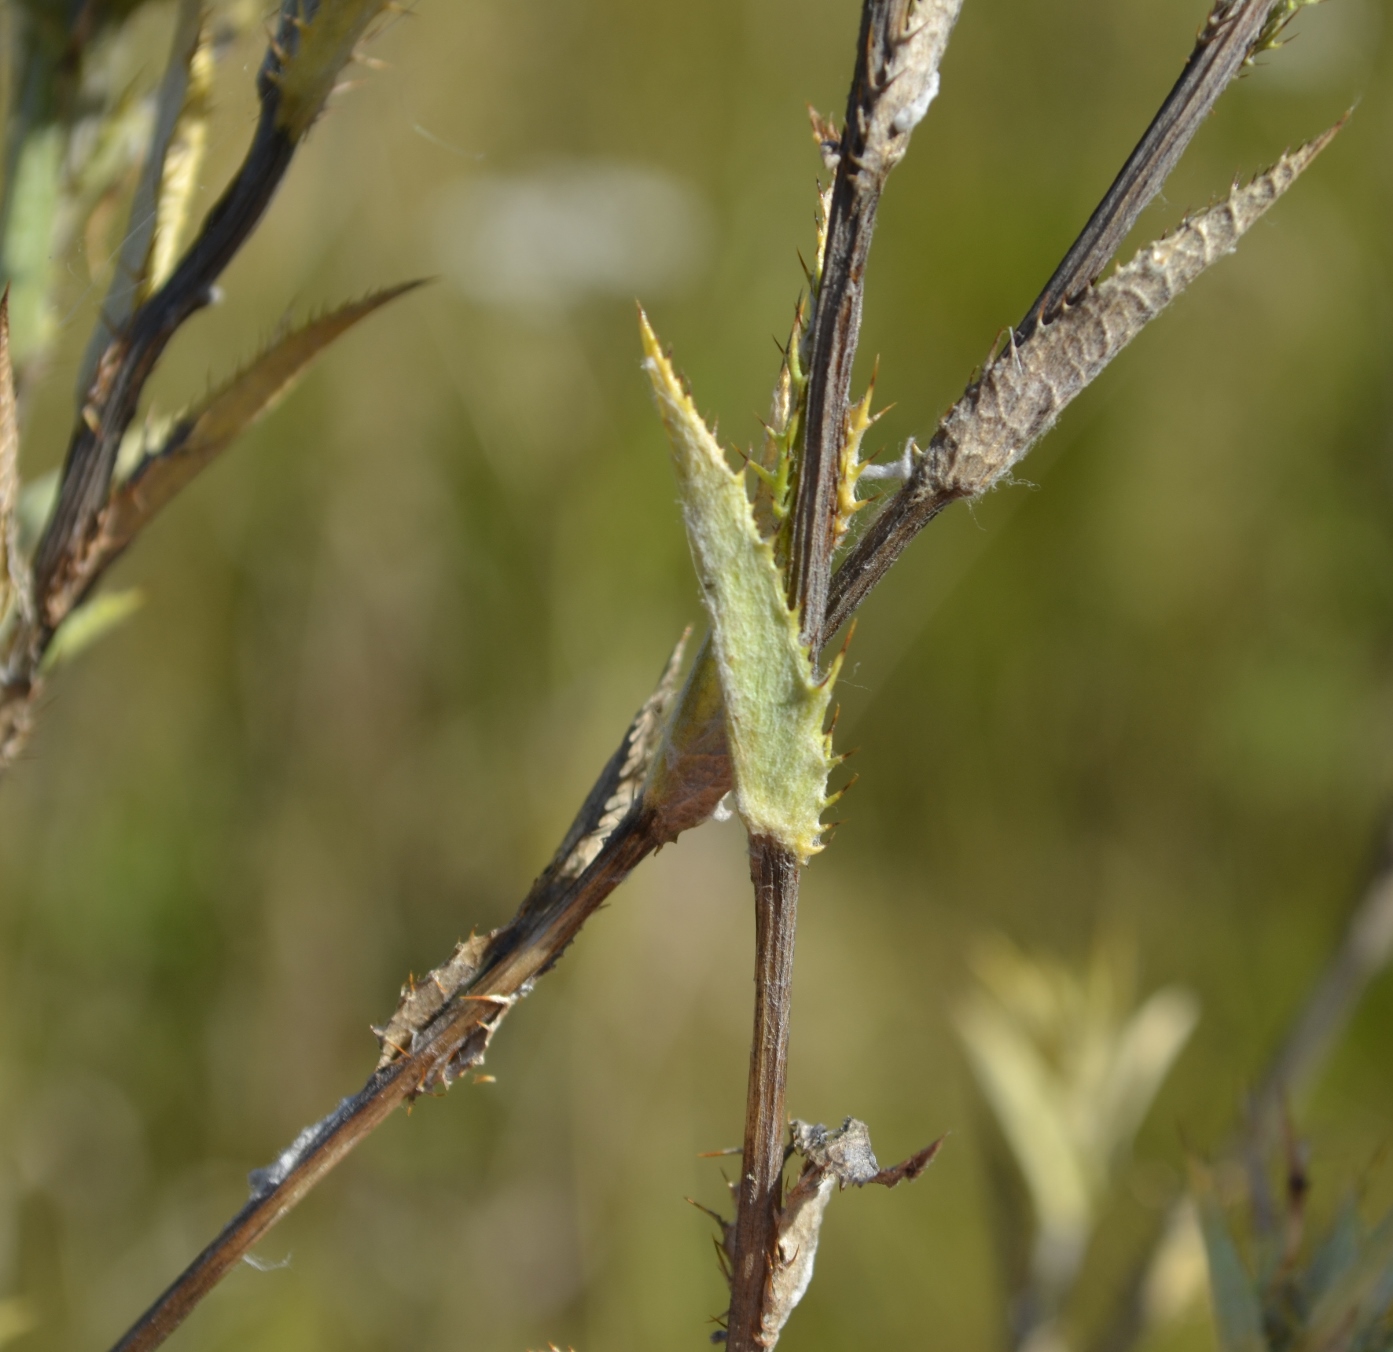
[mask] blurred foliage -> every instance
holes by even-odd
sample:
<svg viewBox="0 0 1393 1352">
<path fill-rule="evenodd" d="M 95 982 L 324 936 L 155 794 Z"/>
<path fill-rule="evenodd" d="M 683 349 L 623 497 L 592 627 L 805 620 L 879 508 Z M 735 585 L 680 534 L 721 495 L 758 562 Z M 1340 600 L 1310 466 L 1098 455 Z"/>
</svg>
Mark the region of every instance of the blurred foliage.
<svg viewBox="0 0 1393 1352">
<path fill-rule="evenodd" d="M 1174 986 L 1155 992 L 1133 1010 L 1135 958 L 1116 943 L 1097 943 L 1087 971 L 1080 977 L 1055 961 L 1028 958 L 1001 937 L 981 944 L 969 960 L 981 984 L 956 1009 L 956 1023 L 975 1075 L 1019 1167 L 1030 1198 L 1034 1233 L 1028 1280 L 1016 1318 L 1021 1341 L 1031 1347 L 1056 1346 L 1051 1325 L 1075 1281 L 1097 1218 L 1110 1199 L 1118 1165 L 1124 1164 L 1136 1132 L 1194 1027 L 1200 1011 L 1191 993 Z"/>
<path fill-rule="evenodd" d="M 1326 1232 L 1309 1241 L 1304 1233 L 1303 1198 L 1305 1178 L 1298 1172 L 1279 1224 L 1260 1228 L 1255 1241 L 1258 1272 L 1252 1274 L 1241 1257 L 1219 1199 L 1219 1190 L 1209 1172 L 1197 1166 L 1193 1173 L 1208 1260 L 1219 1352 L 1386 1352 L 1393 1343 L 1393 1212 L 1369 1229 L 1362 1222 L 1357 1201 L 1351 1197 L 1340 1208 Z"/>
<path fill-rule="evenodd" d="M 406 276 L 441 279 L 343 341 L 299 391 L 150 530 L 111 583 L 144 593 L 143 611 L 57 679 L 30 750 L 0 786 L 0 1293 L 21 1351 L 106 1345 L 241 1203 L 247 1175 L 366 1076 L 400 980 L 513 910 L 699 602 L 633 329 L 638 291 L 729 441 L 754 444 L 813 235 L 817 159 L 802 106 L 842 107 L 859 9 L 851 0 L 710 0 L 706 5 L 459 0 L 420 5 L 372 46 L 388 65 L 333 101 L 212 311 L 182 333 L 151 393 L 164 412 L 258 343 L 288 296 L 298 313 Z M 1296 14 L 1287 41 L 1227 94 L 1140 231 L 1152 235 L 1360 101 L 1348 129 L 1265 223 L 1074 406 L 1013 487 L 933 525 L 866 607 L 840 685 L 840 745 L 862 747 L 843 825 L 804 883 L 789 1110 L 809 1120 L 867 1119 L 888 1159 L 951 1130 L 941 1160 L 915 1189 L 840 1206 L 785 1347 L 999 1346 L 1009 1290 L 996 1262 L 1002 1152 L 950 1030 L 977 935 L 994 929 L 1080 964 L 1101 923 L 1137 935 L 1141 991 L 1177 983 L 1197 993 L 1205 1014 L 1137 1137 L 1085 1252 L 1069 1325 L 1084 1342 L 1183 1183 L 1184 1149 L 1216 1143 L 1338 934 L 1393 794 L 1393 231 L 1393 90 L 1389 0 L 1331 0 Z M 180 1331 L 183 1348 L 649 1348 L 699 1338 L 725 1302 L 705 1224 L 681 1199 L 724 1200 L 719 1167 L 695 1156 L 738 1140 L 746 1070 L 752 930 L 741 832 L 707 826 L 640 870 L 513 1019 L 489 1059 L 497 1080 L 391 1120 Z M 1181 67 L 1206 5 L 968 0 L 933 108 L 886 196 L 871 265 L 859 389 L 881 353 L 878 398 L 895 406 L 867 437 L 869 451 L 926 432 L 1056 263 Z M 25 397 L 25 480 L 55 465 L 71 423 L 73 382 L 126 217 L 117 203 L 54 256 L 48 376 Z M 1360 1175 L 1388 1135 L 1393 983 L 1383 980 L 1304 1113 L 1319 1181 Z M 262 34 L 251 30 L 219 62 L 194 215 L 207 208 L 246 145 Z M 175 16 L 159 3 L 93 33 L 89 67 L 138 100 L 157 83 Z M 1157 1336 L 1157 1349 L 1212 1347 L 1212 1329 L 1196 1317 Z M 1371 1215 L 1393 1204 L 1387 1169 L 1367 1175 Z M 1333 1219 L 1339 1189 L 1316 1187 L 1313 1224 Z M 623 225 L 586 175 L 628 195 Z"/>
</svg>

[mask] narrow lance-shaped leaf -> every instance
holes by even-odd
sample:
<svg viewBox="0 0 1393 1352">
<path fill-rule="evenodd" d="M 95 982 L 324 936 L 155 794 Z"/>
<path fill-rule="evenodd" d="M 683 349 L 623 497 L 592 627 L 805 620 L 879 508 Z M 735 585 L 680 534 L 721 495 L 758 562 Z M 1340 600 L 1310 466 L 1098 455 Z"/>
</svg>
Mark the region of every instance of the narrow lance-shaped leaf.
<svg viewBox="0 0 1393 1352">
<path fill-rule="evenodd" d="M 55 634 L 44 655 L 40 671 L 46 674 L 72 659 L 130 618 L 145 603 L 141 590 L 132 588 L 106 594 L 100 594 L 76 608 L 64 621 Z"/>
<path fill-rule="evenodd" d="M 1203 1170 L 1196 1166 L 1192 1171 L 1192 1186 L 1197 1198 L 1209 1268 L 1211 1293 L 1219 1352 L 1269 1352 L 1263 1330 L 1262 1312 L 1253 1281 L 1244 1265 L 1230 1236 L 1211 1182 Z"/>
<path fill-rule="evenodd" d="M 1232 191 L 1225 200 L 1185 221 L 1175 232 L 1150 245 L 1021 343 L 1011 341 L 941 421 L 928 447 L 917 453 L 909 479 L 867 530 L 834 578 L 829 601 L 828 634 L 845 622 L 918 531 L 951 501 L 979 496 L 1000 482 L 1050 429 L 1063 411 L 1151 321 L 1206 269 L 1235 248 L 1242 237 L 1295 181 L 1338 131 L 1342 123 L 1283 158 L 1271 169 Z"/>
<path fill-rule="evenodd" d="M 77 387 L 78 402 L 84 400 L 99 358 L 113 335 L 125 326 L 138 302 L 149 292 L 149 262 L 159 220 L 167 158 L 190 94 L 194 67 L 201 49 L 208 58 L 204 37 L 203 0 L 180 0 L 171 52 L 156 99 L 154 124 L 141 173 L 132 200 L 128 227 L 115 263 L 115 272 L 80 366 Z"/>
<path fill-rule="evenodd" d="M 340 335 L 383 305 L 421 284 L 410 282 L 381 291 L 332 312 L 283 337 L 177 424 L 163 450 L 140 463 L 125 482 L 118 485 L 104 514 L 99 548 L 103 561 L 125 547 L 156 513 L 241 433 L 283 396 L 312 360 Z"/>
<path fill-rule="evenodd" d="M 1117 1031 L 1097 1101 L 1096 1112 L 1101 1143 L 1114 1153 L 1126 1149 L 1145 1117 L 1155 1097 L 1199 1020 L 1199 1003 L 1191 992 L 1170 986 L 1154 993 Z"/>
<path fill-rule="evenodd" d="M 734 767 L 738 808 L 750 834 L 772 837 L 805 860 L 817 851 L 831 758 L 823 729 L 833 678 L 817 682 L 771 546 L 758 532 L 742 475 L 730 469 L 720 448 L 684 390 L 643 314 L 639 313 L 645 361 L 660 415 L 669 435 L 690 548 L 713 626 L 713 648 L 725 701 L 728 738 Z"/>
<path fill-rule="evenodd" d="M 995 1005 L 979 996 L 961 1006 L 954 1019 L 975 1075 L 998 1120 L 1027 1187 L 1040 1231 L 1039 1244 L 1077 1246 L 1090 1230 L 1102 1163 L 1097 1152 L 1081 1152 L 1073 1135 L 1064 1089 L 1024 1030 Z"/>
<path fill-rule="evenodd" d="M 1311 1309 L 1304 1347 L 1316 1352 L 1322 1349 L 1365 1345 L 1358 1336 L 1387 1319 L 1393 1296 L 1393 1215 L 1389 1215 L 1365 1237 L 1354 1260 L 1324 1290 Z"/>
<path fill-rule="evenodd" d="M 912 480 L 912 491 L 934 495 L 977 496 L 1006 474 L 1054 422 L 1060 412 L 1152 320 L 1211 265 L 1234 250 L 1242 237 L 1296 180 L 1334 136 L 1338 126 L 1282 158 L 1273 168 L 1232 191 L 1226 200 L 1190 218 L 1173 233 L 1148 246 L 1022 346 L 1011 343 L 989 366 L 975 389 L 952 410 L 941 425 Z"/>
<path fill-rule="evenodd" d="M 184 101 L 166 150 L 155 211 L 154 233 L 150 243 L 140 295 L 143 301 L 169 278 L 177 262 L 207 145 L 214 62 L 214 48 L 211 30 L 205 21 L 190 58 Z"/>
</svg>

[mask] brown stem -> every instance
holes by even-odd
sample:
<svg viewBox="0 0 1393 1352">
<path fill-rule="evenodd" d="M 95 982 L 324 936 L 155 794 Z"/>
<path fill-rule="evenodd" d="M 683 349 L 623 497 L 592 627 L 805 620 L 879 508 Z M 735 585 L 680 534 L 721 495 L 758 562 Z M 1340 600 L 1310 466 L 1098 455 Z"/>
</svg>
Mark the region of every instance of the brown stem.
<svg viewBox="0 0 1393 1352">
<path fill-rule="evenodd" d="M 1080 295 L 1100 274 L 1146 206 L 1153 200 L 1217 99 L 1240 70 L 1263 29 L 1274 6 L 1274 0 L 1217 0 L 1183 71 L 1103 199 L 1016 331 L 1017 342 L 1029 336 L 1039 322 L 1052 318 L 1062 304 Z"/>
<path fill-rule="evenodd" d="M 123 1336 L 112 1352 L 146 1352 L 160 1345 L 240 1259 L 398 1106 L 434 1083 L 447 1082 L 481 1059 L 491 1036 L 512 1004 L 555 964 L 585 922 L 642 859 L 709 815 L 731 786 L 722 710 L 710 695 L 715 683 L 701 679 L 707 650 L 699 654 L 679 703 L 674 695 L 680 644 L 652 698 L 640 709 L 555 854 L 510 922 L 491 937 L 475 974 L 402 1049 L 403 1054 L 381 1065 L 361 1091 L 303 1133 L 270 1167 L 253 1175 L 253 1194 L 240 1212 Z M 676 702 L 679 733 L 662 734 Z"/>
<path fill-rule="evenodd" d="M 833 529 L 852 368 L 859 339 L 865 272 L 879 200 L 888 176 L 907 150 L 910 134 L 937 90 L 938 68 L 962 0 L 865 0 L 808 347 L 807 411 L 788 565 L 788 594 L 816 664 L 826 629 L 826 610 L 835 538 Z M 779 1330 L 764 1331 L 768 1278 L 775 1255 L 782 1169 L 790 995 L 800 872 L 798 855 L 772 837 L 752 835 L 749 844 L 756 903 L 756 992 L 741 1179 L 733 1239 L 728 1343 L 740 1352 L 773 1345 Z"/>
<path fill-rule="evenodd" d="M 962 0 L 865 0 L 827 227 L 826 247 L 807 344 L 808 384 L 803 452 L 800 464 L 789 557 L 789 600 L 801 617 L 803 637 L 815 655 L 822 647 L 832 555 L 835 545 L 834 516 L 853 365 L 859 340 L 866 267 L 879 202 L 887 179 L 908 148 L 911 132 L 937 90 L 937 71 Z"/>
<path fill-rule="evenodd" d="M 856 71 L 848 101 L 847 116 L 829 214 L 824 264 L 809 335 L 810 354 L 803 455 L 801 459 L 789 559 L 789 601 L 803 619 L 803 637 L 815 654 L 820 648 L 831 560 L 832 522 L 844 421 L 848 405 L 852 367 L 859 339 L 865 271 L 883 179 L 857 172 L 858 158 L 865 150 L 861 115 L 872 85 L 870 70 L 874 37 L 884 26 L 885 0 L 867 0 L 862 14 Z"/>
<path fill-rule="evenodd" d="M 755 1008 L 742 1158 L 732 1258 L 731 1295 L 727 1341 L 732 1352 L 753 1352 L 767 1345 L 761 1336 L 766 1289 L 776 1238 L 776 1213 L 780 1204 L 784 1149 L 786 1072 L 791 1008 L 791 988 L 800 870 L 797 855 L 772 837 L 750 836 L 749 850 L 756 905 Z"/>
<path fill-rule="evenodd" d="M 401 1104 L 442 1078 L 446 1081 L 479 1062 L 502 1016 L 530 983 L 556 961 L 589 916 L 641 860 L 658 846 L 652 818 L 639 812 L 617 828 L 591 866 L 530 924 L 521 917 L 494 939 L 491 956 L 497 954 L 464 996 L 448 1006 L 412 1051 L 377 1070 L 359 1094 L 343 1101 L 329 1116 L 307 1129 L 271 1166 L 252 1175 L 253 1193 L 241 1211 L 119 1340 L 111 1352 L 149 1352 L 160 1345 L 262 1237 Z"/>
<path fill-rule="evenodd" d="M 63 617 L 49 605 L 50 598 L 62 592 L 66 573 L 77 565 L 98 512 L 106 500 L 121 441 L 133 417 L 146 382 L 174 333 L 211 299 L 213 285 L 259 223 L 296 152 L 297 144 L 279 124 L 279 58 L 273 45 L 257 78 L 261 109 L 254 137 L 241 168 L 206 217 L 200 232 L 164 285 L 137 310 L 123 331 L 111 340 L 98 362 L 93 383 L 75 427 L 64 464 L 57 503 L 35 552 L 34 575 L 40 621 L 34 663 L 42 656 L 42 646 Z M 283 16 L 277 38 L 284 44 L 292 27 Z"/>
</svg>

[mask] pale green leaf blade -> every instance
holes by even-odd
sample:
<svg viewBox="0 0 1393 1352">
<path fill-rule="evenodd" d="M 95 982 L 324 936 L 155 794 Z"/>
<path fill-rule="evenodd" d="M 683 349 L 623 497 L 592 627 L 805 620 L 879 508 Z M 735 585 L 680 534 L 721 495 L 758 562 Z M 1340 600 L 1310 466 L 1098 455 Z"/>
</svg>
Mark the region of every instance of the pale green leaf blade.
<svg viewBox="0 0 1393 1352">
<path fill-rule="evenodd" d="M 191 74 L 200 50 L 204 27 L 204 0 L 180 0 L 169 59 L 156 98 L 154 124 L 132 201 L 127 231 L 116 259 L 115 271 L 79 368 L 77 394 L 79 405 L 84 401 L 100 357 L 115 333 L 121 330 L 148 289 L 147 282 L 152 245 L 158 226 L 166 161 L 190 88 Z"/>
<path fill-rule="evenodd" d="M 741 475 L 732 471 L 661 349 L 645 316 L 640 315 L 645 361 L 658 409 L 669 436 L 690 548 L 713 626 L 713 645 L 724 699 L 739 811 L 750 833 L 774 838 L 805 860 L 818 850 L 830 758 L 824 728 L 832 681 L 816 682 L 771 546 L 759 534 Z"/>
<path fill-rule="evenodd" d="M 1172 986 L 1154 993 L 1123 1027 L 1112 1050 L 1096 1114 L 1102 1126 L 1101 1138 L 1111 1152 L 1127 1149 L 1165 1079 L 1199 1020 L 1199 1001 L 1188 991 Z"/>
<path fill-rule="evenodd" d="M 156 291 L 171 275 L 178 260 L 207 145 L 214 60 L 213 36 L 205 17 L 188 60 L 183 102 L 164 153 L 155 211 L 153 236 L 150 240 L 140 291 L 141 301 Z"/>
<path fill-rule="evenodd" d="M 70 660 L 131 617 L 143 604 L 144 598 L 136 588 L 101 594 L 78 607 L 64 620 L 47 648 L 41 670 L 45 673 Z"/>
<path fill-rule="evenodd" d="M 1147 1270 L 1142 1291 L 1142 1305 L 1147 1326 L 1163 1325 L 1179 1319 L 1194 1305 L 1198 1304 L 1207 1287 L 1208 1263 L 1197 1209 L 1192 1198 L 1186 1197 L 1170 1210 L 1164 1230 L 1153 1251 Z"/>
<path fill-rule="evenodd" d="M 954 1021 L 975 1076 L 996 1117 L 1025 1182 L 1042 1236 L 1052 1243 L 1076 1248 L 1082 1244 L 1091 1227 L 1100 1175 L 1078 1147 L 1052 1073 L 1023 1027 L 990 1001 L 979 997 L 968 1000 L 955 1013 Z"/>
</svg>

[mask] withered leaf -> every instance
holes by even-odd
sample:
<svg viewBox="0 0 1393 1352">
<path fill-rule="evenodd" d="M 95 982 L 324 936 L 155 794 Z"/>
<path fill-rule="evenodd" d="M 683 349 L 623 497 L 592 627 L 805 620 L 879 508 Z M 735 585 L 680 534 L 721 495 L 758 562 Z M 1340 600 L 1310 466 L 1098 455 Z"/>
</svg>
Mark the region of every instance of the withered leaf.
<svg viewBox="0 0 1393 1352">
<path fill-rule="evenodd" d="M 381 1045 L 379 1068 L 413 1051 L 416 1039 L 454 996 L 468 985 L 477 974 L 494 933 L 473 936 L 457 945 L 451 957 L 420 980 L 409 980 L 401 989 L 398 1007 L 385 1027 L 373 1029 Z"/>
<path fill-rule="evenodd" d="M 278 339 L 253 362 L 176 423 L 162 449 L 141 462 L 124 482 L 116 487 L 101 517 L 93 558 L 84 571 L 88 579 L 132 541 L 162 507 L 247 428 L 279 400 L 314 359 L 339 336 L 390 301 L 422 284 L 415 281 L 384 289 L 329 313 Z"/>
<path fill-rule="evenodd" d="M 691 631 L 689 626 L 678 640 L 656 688 L 636 714 L 620 746 L 590 792 L 555 855 L 546 876 L 563 879 L 578 877 L 594 860 L 617 825 L 626 817 L 641 793 L 656 754 L 663 739 L 676 697 L 681 663 Z"/>
<path fill-rule="evenodd" d="M 790 1123 L 790 1149 L 803 1163 L 797 1178 L 788 1188 L 778 1215 L 775 1252 L 767 1280 L 761 1313 L 760 1346 L 773 1349 L 787 1320 L 810 1286 L 824 1215 L 834 1193 L 846 1187 L 879 1184 L 890 1188 L 920 1176 L 939 1151 L 943 1138 L 893 1167 L 880 1169 L 874 1153 L 867 1124 L 849 1116 L 838 1129 L 795 1120 Z M 734 1228 L 721 1220 L 725 1242 L 723 1250 L 728 1259 Z"/>
</svg>

